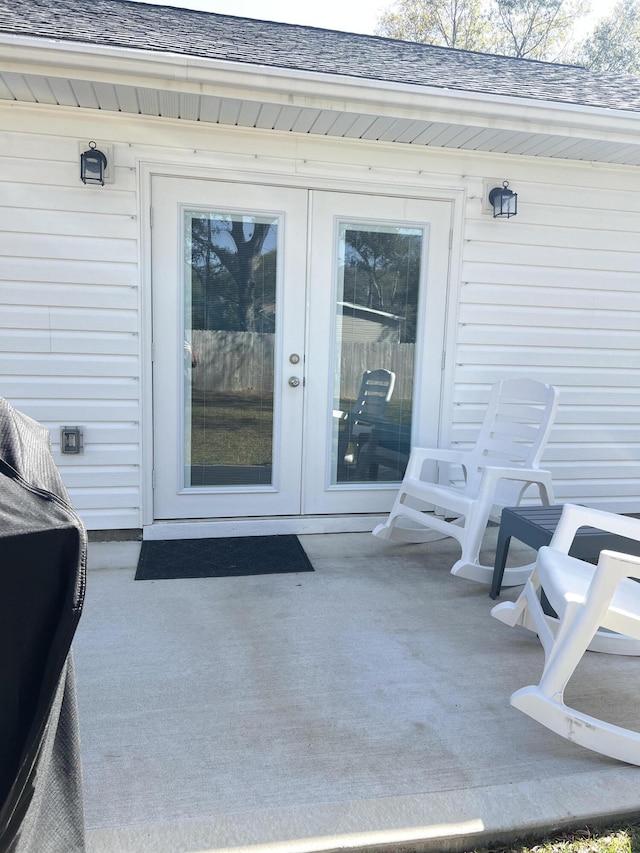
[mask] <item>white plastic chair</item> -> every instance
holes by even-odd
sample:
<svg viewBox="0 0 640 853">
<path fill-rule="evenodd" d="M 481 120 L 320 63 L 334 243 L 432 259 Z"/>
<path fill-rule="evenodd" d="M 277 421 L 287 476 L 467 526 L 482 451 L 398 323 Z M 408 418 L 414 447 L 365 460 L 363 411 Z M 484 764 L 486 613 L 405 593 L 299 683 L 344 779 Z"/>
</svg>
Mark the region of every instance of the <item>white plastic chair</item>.
<svg viewBox="0 0 640 853">
<path fill-rule="evenodd" d="M 567 555 L 576 531 L 581 526 L 589 526 L 640 542 L 640 520 L 583 507 L 566 504 L 550 546 L 539 549 L 536 567 L 517 601 L 501 603 L 492 609 L 492 616 L 510 626 L 520 625 L 537 633 L 545 651 L 545 664 L 539 685 L 523 687 L 511 696 L 511 704 L 548 728 L 571 741 L 607 756 L 640 766 L 640 734 L 593 717 L 565 705 L 563 695 L 567 684 L 586 650 L 633 655 L 640 655 L 640 585 L 630 578 L 640 578 L 640 558 L 612 551 L 601 551 L 597 567 Z M 542 588 L 558 619 L 545 614 L 539 596 Z"/>
<path fill-rule="evenodd" d="M 486 414 L 475 446 L 470 450 L 413 448 L 402 484 L 387 521 L 373 529 L 374 536 L 406 542 L 423 542 L 446 536 L 454 537 L 461 544 L 462 554 L 451 570 L 452 574 L 488 584 L 492 582 L 493 566 L 481 566 L 479 560 L 480 547 L 489 520 L 499 520 L 503 506 L 517 506 L 529 486 L 536 485 L 543 505 L 554 503 L 551 473 L 539 468 L 539 462 L 555 418 L 558 394 L 554 387 L 531 379 L 500 380 L 493 386 Z M 433 482 L 429 477 L 428 463 L 433 462 L 462 465 L 464 480 L 462 485 Z M 534 566 L 529 565 L 506 573 L 504 585 L 523 584 Z M 444 510 L 444 518 L 433 512 L 434 506 Z"/>
</svg>

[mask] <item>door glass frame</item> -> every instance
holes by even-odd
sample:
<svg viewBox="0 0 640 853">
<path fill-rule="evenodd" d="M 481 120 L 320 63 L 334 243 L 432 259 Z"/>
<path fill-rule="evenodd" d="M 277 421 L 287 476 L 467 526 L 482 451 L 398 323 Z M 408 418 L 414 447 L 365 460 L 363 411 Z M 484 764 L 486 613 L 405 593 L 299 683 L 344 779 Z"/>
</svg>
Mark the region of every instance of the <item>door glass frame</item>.
<svg viewBox="0 0 640 853">
<path fill-rule="evenodd" d="M 410 420 L 410 444 L 413 437 L 413 426 L 421 384 L 415 382 L 421 347 L 427 284 L 427 272 L 429 253 L 430 223 L 397 222 L 386 219 L 374 219 L 370 217 L 346 217 L 338 215 L 334 217 L 334 230 L 333 239 L 335 248 L 334 261 L 333 290 L 332 294 L 334 307 L 344 301 L 344 268 L 347 260 L 342 256 L 343 244 L 343 234 L 346 241 L 346 228 L 369 230 L 373 233 L 414 232 L 413 236 L 420 236 L 420 265 L 417 284 L 418 298 L 415 306 L 416 324 L 411 377 L 412 386 Z M 341 460 L 335 458 L 336 436 L 336 418 L 330 421 L 333 437 L 326 447 L 329 457 L 326 467 L 325 490 L 346 489 L 357 490 L 363 488 L 388 490 L 390 486 L 399 484 L 401 477 L 391 480 L 338 480 L 334 473 Z M 336 364 L 333 380 L 333 409 L 341 409 L 336 403 L 340 396 L 341 372 L 344 337 L 344 324 L 339 322 L 338 313 L 335 309 L 332 320 L 331 332 L 334 352 L 340 351 L 340 364 Z M 368 366 L 368 370 L 384 367 L 377 362 Z"/>
<path fill-rule="evenodd" d="M 282 258 L 284 254 L 284 237 L 285 223 L 284 214 L 257 214 L 253 210 L 242 208 L 180 205 L 180 217 L 183 227 L 182 235 L 181 282 L 182 291 L 181 308 L 181 326 L 186 342 L 187 332 L 187 314 L 193 311 L 193 304 L 191 264 L 187 256 L 189 241 L 186 233 L 188 216 L 192 217 L 199 212 L 223 218 L 269 220 L 276 228 L 275 310 L 273 360 L 272 368 L 273 384 L 270 461 L 271 475 L 269 483 L 228 483 L 195 485 L 186 482 L 187 476 L 186 448 L 193 435 L 187 435 L 187 411 L 192 407 L 192 394 L 187 399 L 187 390 L 192 388 L 191 383 L 183 382 L 181 386 L 181 404 L 183 410 L 181 445 L 186 453 L 181 465 L 182 485 L 179 493 L 190 493 L 196 490 L 201 494 L 212 493 L 233 493 L 239 491 L 278 491 L 280 476 L 280 443 L 275 439 L 280 426 L 281 376 L 281 359 L 279 355 L 279 307 L 284 297 L 284 279 Z"/>
</svg>

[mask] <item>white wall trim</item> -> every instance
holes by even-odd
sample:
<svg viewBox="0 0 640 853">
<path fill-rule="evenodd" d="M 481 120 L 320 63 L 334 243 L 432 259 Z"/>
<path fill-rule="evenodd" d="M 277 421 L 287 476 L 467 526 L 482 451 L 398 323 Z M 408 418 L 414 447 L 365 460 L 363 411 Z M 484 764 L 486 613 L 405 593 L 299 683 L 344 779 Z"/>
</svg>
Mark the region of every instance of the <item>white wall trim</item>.
<svg viewBox="0 0 640 853">
<path fill-rule="evenodd" d="M 265 535 L 342 533 L 355 532 L 370 532 L 379 523 L 383 522 L 386 516 L 372 515 L 347 516 L 308 516 L 211 520 L 194 520 L 159 522 L 143 527 L 143 540 L 191 539 Z"/>
</svg>

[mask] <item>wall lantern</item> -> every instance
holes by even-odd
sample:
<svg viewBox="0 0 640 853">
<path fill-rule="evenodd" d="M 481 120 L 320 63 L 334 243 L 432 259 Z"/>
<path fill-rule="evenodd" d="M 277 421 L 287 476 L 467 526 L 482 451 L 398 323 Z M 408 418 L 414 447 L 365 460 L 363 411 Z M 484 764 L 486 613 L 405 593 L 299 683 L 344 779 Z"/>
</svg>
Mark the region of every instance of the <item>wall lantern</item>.
<svg viewBox="0 0 640 853">
<path fill-rule="evenodd" d="M 504 180 L 502 188 L 496 187 L 491 190 L 489 194 L 489 202 L 493 208 L 493 218 L 504 217 L 509 218 L 517 214 L 517 194 L 508 188 L 510 183 Z"/>
<path fill-rule="evenodd" d="M 105 172 L 107 165 L 107 159 L 104 153 L 98 149 L 95 142 L 91 141 L 89 144 L 89 149 L 80 154 L 80 172 L 81 180 L 86 184 L 97 184 L 104 185 L 105 181 Z"/>
</svg>

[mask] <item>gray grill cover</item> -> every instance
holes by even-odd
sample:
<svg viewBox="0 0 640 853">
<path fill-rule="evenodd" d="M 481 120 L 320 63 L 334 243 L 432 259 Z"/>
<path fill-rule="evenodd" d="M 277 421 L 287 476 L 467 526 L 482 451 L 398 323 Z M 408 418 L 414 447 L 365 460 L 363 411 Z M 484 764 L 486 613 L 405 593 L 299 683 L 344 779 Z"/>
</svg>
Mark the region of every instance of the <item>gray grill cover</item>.
<svg viewBox="0 0 640 853">
<path fill-rule="evenodd" d="M 76 697 L 70 646 L 81 614 L 85 591 L 87 542 L 85 529 L 69 502 L 67 492 L 50 453 L 48 430 L 0 399 L 0 853 L 85 853 L 84 824 Z"/>
</svg>

